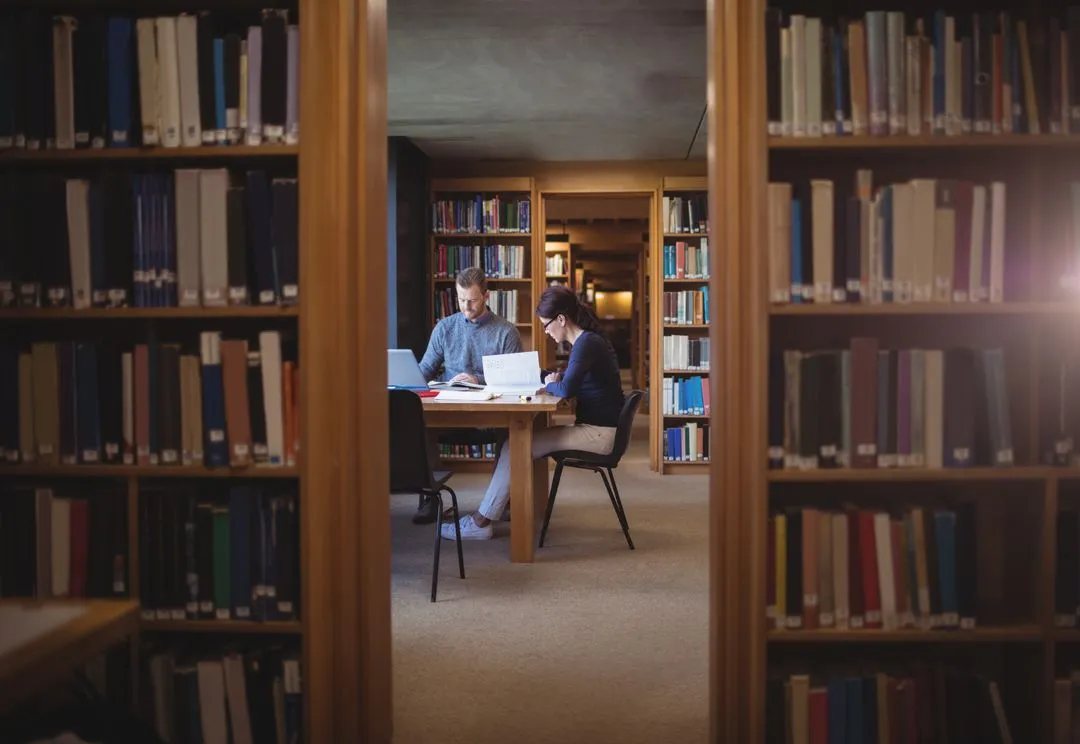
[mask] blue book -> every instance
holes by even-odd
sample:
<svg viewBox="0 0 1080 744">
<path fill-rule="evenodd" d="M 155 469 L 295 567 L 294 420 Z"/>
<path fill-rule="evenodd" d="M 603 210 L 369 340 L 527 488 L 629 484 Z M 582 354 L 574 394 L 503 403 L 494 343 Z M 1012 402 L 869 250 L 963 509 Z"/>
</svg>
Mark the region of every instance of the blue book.
<svg viewBox="0 0 1080 744">
<path fill-rule="evenodd" d="M 109 144 L 114 147 L 130 147 L 134 144 L 130 135 L 132 116 L 132 94 L 134 62 L 133 25 L 131 18 L 109 18 L 107 32 L 108 108 Z"/>
<path fill-rule="evenodd" d="M 229 459 L 226 430 L 223 377 L 220 348 L 221 338 L 220 332 L 203 332 L 200 337 L 201 345 L 202 399 L 204 435 L 204 465 L 209 468 L 229 466 Z"/>
<path fill-rule="evenodd" d="M 232 487 L 229 492 L 228 514 L 229 518 L 230 582 L 232 617 L 239 620 L 252 620 L 252 568 L 251 531 L 253 507 L 251 490 L 247 485 Z"/>
<path fill-rule="evenodd" d="M 213 44 L 214 59 L 215 105 L 216 138 L 219 144 L 227 144 L 227 135 L 224 68 L 224 38 L 215 38 Z"/>
</svg>

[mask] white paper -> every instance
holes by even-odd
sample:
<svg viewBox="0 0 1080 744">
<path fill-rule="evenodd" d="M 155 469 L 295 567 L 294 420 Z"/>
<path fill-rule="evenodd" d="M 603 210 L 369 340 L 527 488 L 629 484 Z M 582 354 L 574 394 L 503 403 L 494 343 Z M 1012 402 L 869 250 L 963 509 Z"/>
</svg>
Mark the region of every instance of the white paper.
<svg viewBox="0 0 1080 744">
<path fill-rule="evenodd" d="M 487 355 L 482 358 L 486 390 L 495 393 L 533 395 L 542 385 L 538 351 L 533 351 L 496 355 Z"/>
</svg>

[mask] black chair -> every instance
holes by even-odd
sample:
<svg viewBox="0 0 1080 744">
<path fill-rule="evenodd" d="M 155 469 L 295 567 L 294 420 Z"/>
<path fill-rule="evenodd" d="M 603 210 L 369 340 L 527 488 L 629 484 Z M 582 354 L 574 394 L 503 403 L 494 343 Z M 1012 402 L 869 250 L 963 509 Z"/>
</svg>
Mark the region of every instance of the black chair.
<svg viewBox="0 0 1080 744">
<path fill-rule="evenodd" d="M 390 430 L 390 477 L 392 494 L 408 493 L 428 496 L 436 500 L 440 517 L 443 512 L 442 492 L 447 491 L 451 495 L 460 578 L 465 579 L 465 572 L 456 493 L 446 484 L 453 474 L 449 471 L 435 471 L 431 466 L 438 461 L 436 453 L 432 451 L 426 427 L 421 399 L 416 393 L 406 390 L 389 390 L 390 400 L 389 410 Z M 441 518 L 435 520 L 435 535 L 434 558 L 431 591 L 431 601 L 436 602 L 441 548 Z"/>
<path fill-rule="evenodd" d="M 552 482 L 538 547 L 543 547 L 564 466 L 594 471 L 599 474 L 604 483 L 630 549 L 635 549 L 629 531 L 629 527 L 613 473 L 625 452 L 629 442 L 634 418 L 644 392 L 640 390 L 633 390 L 626 397 L 618 422 L 612 451 L 608 454 L 599 454 L 577 450 L 568 450 L 553 452 L 548 455 L 556 461 L 556 467 Z"/>
</svg>

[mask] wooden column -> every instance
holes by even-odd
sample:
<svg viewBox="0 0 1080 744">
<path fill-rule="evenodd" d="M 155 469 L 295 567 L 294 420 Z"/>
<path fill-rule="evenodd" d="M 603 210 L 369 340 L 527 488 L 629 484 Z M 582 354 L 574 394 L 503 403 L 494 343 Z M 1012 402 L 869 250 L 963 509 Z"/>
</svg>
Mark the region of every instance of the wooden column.
<svg viewBox="0 0 1080 744">
<path fill-rule="evenodd" d="M 302 0 L 301 15 L 302 74 L 300 112 L 304 140 L 299 167 L 301 185 L 301 278 L 305 293 L 300 333 L 303 452 L 302 506 L 305 717 L 312 741 L 390 742 L 392 737 L 392 682 L 390 650 L 389 500 L 387 436 L 386 368 L 382 350 L 386 347 L 386 199 L 387 157 L 385 0 Z"/>
<path fill-rule="evenodd" d="M 766 388 L 763 375 L 767 367 L 767 315 L 760 262 L 764 260 L 762 199 L 750 197 L 766 187 L 767 171 L 762 70 L 762 9 L 756 0 L 707 0 L 708 66 L 708 147 L 711 271 L 710 288 L 713 308 L 710 387 L 716 415 L 712 423 L 710 486 L 710 572 L 711 576 L 710 657 L 711 741 L 757 744 L 763 740 L 765 644 L 763 573 L 767 488 L 764 477 Z"/>
</svg>

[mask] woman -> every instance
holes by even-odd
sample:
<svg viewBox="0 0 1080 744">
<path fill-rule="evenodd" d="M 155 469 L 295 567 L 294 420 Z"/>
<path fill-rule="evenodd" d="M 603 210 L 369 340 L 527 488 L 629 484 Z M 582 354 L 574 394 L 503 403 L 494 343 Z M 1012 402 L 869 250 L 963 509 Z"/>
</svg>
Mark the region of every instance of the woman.
<svg viewBox="0 0 1080 744">
<path fill-rule="evenodd" d="M 567 342 L 573 346 L 565 372 L 547 374 L 544 385 L 538 392 L 566 398 L 577 398 L 575 425 L 551 427 L 537 431 L 533 436 L 532 455 L 535 460 L 555 451 L 574 449 L 604 454 L 612 451 L 618 420 L 624 401 L 616 353 L 609 342 L 599 333 L 599 324 L 592 313 L 567 286 L 557 285 L 546 288 L 535 311 L 545 333 L 557 343 Z M 476 512 L 460 518 L 461 539 L 480 540 L 491 539 L 493 534 L 492 520 L 502 519 L 508 505 L 510 482 L 509 461 L 500 447 L 493 475 L 484 499 Z M 453 522 L 441 525 L 443 539 L 456 539 Z"/>
</svg>

